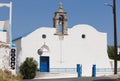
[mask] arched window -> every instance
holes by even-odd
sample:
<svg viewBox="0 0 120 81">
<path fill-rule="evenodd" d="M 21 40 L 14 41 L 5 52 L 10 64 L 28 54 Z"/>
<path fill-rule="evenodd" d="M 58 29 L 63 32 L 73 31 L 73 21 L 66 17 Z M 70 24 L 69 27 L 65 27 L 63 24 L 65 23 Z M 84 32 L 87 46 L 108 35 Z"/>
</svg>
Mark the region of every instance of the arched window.
<svg viewBox="0 0 120 81">
<path fill-rule="evenodd" d="M 62 23 L 63 25 L 63 16 L 61 15 L 59 15 L 59 23 L 58 32 L 62 32 L 63 30 Z"/>
<path fill-rule="evenodd" d="M 87 37 L 86 36 L 85 34 L 82 34 L 82 37 L 83 39 Z"/>
</svg>

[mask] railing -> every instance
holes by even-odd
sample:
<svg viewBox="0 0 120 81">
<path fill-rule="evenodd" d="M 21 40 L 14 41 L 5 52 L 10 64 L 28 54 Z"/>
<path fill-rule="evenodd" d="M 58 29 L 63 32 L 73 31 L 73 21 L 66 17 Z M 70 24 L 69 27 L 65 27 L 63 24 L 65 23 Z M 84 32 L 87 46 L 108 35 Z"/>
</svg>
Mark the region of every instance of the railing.
<svg viewBox="0 0 120 81">
<path fill-rule="evenodd" d="M 114 72 L 114 68 L 98 68 L 97 67 L 96 72 Z M 120 72 L 120 68 L 118 68 L 117 71 Z"/>
<path fill-rule="evenodd" d="M 76 72 L 76 68 L 50 68 L 50 72 Z"/>
<path fill-rule="evenodd" d="M 99 76 L 104 75 L 113 75 L 114 73 L 114 68 L 97 68 L 96 71 L 96 75 L 98 76 L 101 75 Z M 117 72 L 120 73 L 120 68 L 119 69 L 118 67 Z"/>
<path fill-rule="evenodd" d="M 50 68 L 50 72 L 77 72 L 77 68 Z M 114 72 L 114 68 L 96 68 L 96 72 L 102 72 L 100 73 L 105 72 L 103 73 L 108 72 L 112 72 L 110 73 Z M 119 67 L 117 71 L 120 72 L 120 68 Z M 83 67 L 83 69 L 84 69 L 84 68 Z"/>
<path fill-rule="evenodd" d="M 55 73 L 77 73 L 77 68 L 50 68 L 50 72 Z M 114 68 L 96 68 L 96 76 L 107 75 L 115 74 L 114 73 Z M 118 67 L 117 72 L 120 73 L 120 68 L 119 69 Z M 84 68 L 81 69 L 83 70 Z M 39 70 L 38 69 L 38 71 L 39 71 Z M 92 70 L 91 71 L 92 73 Z M 83 72 L 83 71 L 82 71 L 82 72 Z"/>
<path fill-rule="evenodd" d="M 97 67 L 96 72 L 114 72 L 114 68 L 98 68 Z"/>
</svg>

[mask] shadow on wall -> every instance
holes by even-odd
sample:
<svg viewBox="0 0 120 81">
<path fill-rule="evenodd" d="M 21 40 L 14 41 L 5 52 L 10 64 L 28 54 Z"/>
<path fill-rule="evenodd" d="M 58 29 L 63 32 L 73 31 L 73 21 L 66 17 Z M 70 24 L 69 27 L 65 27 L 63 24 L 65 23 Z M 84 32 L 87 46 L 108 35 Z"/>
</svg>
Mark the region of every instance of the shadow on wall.
<svg viewBox="0 0 120 81">
<path fill-rule="evenodd" d="M 19 73 L 19 69 L 21 62 L 21 58 L 20 60 L 22 53 L 21 54 L 22 50 L 21 46 L 22 44 L 21 43 L 21 39 L 19 40 L 15 40 L 14 42 L 16 45 L 16 51 L 17 49 L 16 58 L 16 73 Z"/>
</svg>

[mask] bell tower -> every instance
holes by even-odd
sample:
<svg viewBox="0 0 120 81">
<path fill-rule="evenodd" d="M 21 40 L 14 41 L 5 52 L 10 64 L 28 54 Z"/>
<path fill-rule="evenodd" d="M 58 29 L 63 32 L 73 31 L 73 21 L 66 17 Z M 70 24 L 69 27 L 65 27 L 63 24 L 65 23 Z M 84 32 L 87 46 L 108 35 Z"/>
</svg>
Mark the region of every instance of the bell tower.
<svg viewBox="0 0 120 81">
<path fill-rule="evenodd" d="M 67 18 L 66 13 L 63 8 L 62 5 L 61 1 L 60 3 L 59 1 L 59 8 L 55 13 L 53 20 L 53 25 L 56 30 L 55 35 L 64 36 L 64 35 L 68 35 L 67 30 Z"/>
</svg>

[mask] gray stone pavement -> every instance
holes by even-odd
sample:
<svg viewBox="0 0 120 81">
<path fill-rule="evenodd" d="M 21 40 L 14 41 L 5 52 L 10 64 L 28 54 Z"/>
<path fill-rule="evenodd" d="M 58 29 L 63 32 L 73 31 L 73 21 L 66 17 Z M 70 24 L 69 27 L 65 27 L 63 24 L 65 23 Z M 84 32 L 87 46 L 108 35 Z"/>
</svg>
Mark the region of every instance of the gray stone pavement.
<svg viewBox="0 0 120 81">
<path fill-rule="evenodd" d="M 107 77 L 93 77 L 95 78 L 89 77 L 83 77 L 81 78 L 66 78 L 52 79 L 39 79 L 25 80 L 22 81 L 117 81 L 113 78 Z"/>
</svg>

